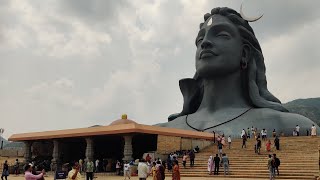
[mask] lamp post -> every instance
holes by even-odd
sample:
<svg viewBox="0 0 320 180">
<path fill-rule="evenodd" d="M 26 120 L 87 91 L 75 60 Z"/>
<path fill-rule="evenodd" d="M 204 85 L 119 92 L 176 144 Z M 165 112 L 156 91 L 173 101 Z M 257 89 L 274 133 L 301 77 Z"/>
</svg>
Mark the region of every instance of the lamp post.
<svg viewBox="0 0 320 180">
<path fill-rule="evenodd" d="M 0 133 L 1 143 L 0 147 L 1 145 L 0 149 L 3 149 L 3 139 L 2 134 L 4 133 L 4 129 L 2 128 L 0 128 Z"/>
</svg>

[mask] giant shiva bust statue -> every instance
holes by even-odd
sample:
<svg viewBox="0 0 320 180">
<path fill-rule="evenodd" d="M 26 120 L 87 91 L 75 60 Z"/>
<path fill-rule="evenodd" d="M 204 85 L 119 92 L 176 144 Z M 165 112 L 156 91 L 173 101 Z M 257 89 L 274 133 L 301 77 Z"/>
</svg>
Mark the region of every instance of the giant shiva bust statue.
<svg viewBox="0 0 320 180">
<path fill-rule="evenodd" d="M 270 133 L 274 128 L 278 132 L 291 133 L 295 126 L 299 125 L 301 129 L 310 128 L 314 122 L 307 118 L 297 114 L 289 113 L 277 98 L 268 91 L 266 77 L 264 59 L 261 48 L 252 28 L 249 24 L 248 20 L 232 9 L 225 7 L 221 8 L 214 8 L 211 12 L 204 15 L 204 23 L 200 23 L 200 29 L 196 38 L 195 43 L 197 48 L 195 56 L 195 62 L 196 72 L 193 78 L 182 79 L 179 83 L 184 100 L 183 108 L 182 112 L 169 116 L 169 122 L 158 125 L 160 126 L 202 131 L 215 131 L 222 132 L 227 135 L 239 135 L 242 129 L 253 126 L 259 129 L 266 128 Z"/>
</svg>

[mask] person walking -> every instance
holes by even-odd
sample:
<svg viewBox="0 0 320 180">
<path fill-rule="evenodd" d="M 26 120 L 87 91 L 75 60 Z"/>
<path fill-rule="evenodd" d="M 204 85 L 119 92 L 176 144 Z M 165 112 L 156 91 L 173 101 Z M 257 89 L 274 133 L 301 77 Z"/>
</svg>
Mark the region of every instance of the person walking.
<svg viewBox="0 0 320 180">
<path fill-rule="evenodd" d="M 274 129 L 272 133 L 272 137 L 276 137 L 276 130 Z"/>
<path fill-rule="evenodd" d="M 173 156 L 171 159 L 171 155 L 168 155 L 167 162 L 167 168 L 168 172 L 171 172 L 172 170 L 172 164 Z"/>
<path fill-rule="evenodd" d="M 228 144 L 229 150 L 231 148 L 231 144 L 232 140 L 230 134 L 228 137 Z"/>
<path fill-rule="evenodd" d="M 269 139 L 268 142 L 266 144 L 266 149 L 269 153 L 271 150 L 271 141 Z"/>
<path fill-rule="evenodd" d="M 187 153 L 184 153 L 182 160 L 183 162 L 183 167 L 186 168 L 186 162 L 188 157 Z"/>
<path fill-rule="evenodd" d="M 153 162 L 152 165 L 151 171 L 153 179 L 153 180 L 157 180 L 156 175 L 156 162 Z M 169 172 L 170 172 L 170 171 L 169 170 Z"/>
<path fill-rule="evenodd" d="M 89 158 L 87 162 L 85 164 L 86 178 L 86 180 L 93 180 L 94 165 L 94 164 L 92 160 L 92 159 Z"/>
<path fill-rule="evenodd" d="M 280 148 L 280 138 L 279 140 L 278 136 L 276 136 L 274 142 L 276 149 L 277 150 L 281 149 Z"/>
<path fill-rule="evenodd" d="M 129 168 L 131 168 L 129 163 L 127 162 L 125 162 L 124 165 L 124 180 L 126 180 L 127 176 L 130 180 L 131 176 L 131 169 Z"/>
<path fill-rule="evenodd" d="M 178 162 L 179 161 L 175 160 L 173 162 L 173 169 L 172 176 L 172 180 L 180 180 L 180 172 Z"/>
<path fill-rule="evenodd" d="M 269 159 L 268 160 L 267 168 L 268 166 L 270 180 L 273 180 L 274 178 L 274 160 L 270 154 L 268 156 Z"/>
<path fill-rule="evenodd" d="M 221 138 L 221 142 L 224 147 L 225 144 L 225 138 L 224 133 Z"/>
<path fill-rule="evenodd" d="M 79 170 L 81 174 L 83 170 L 83 160 L 81 159 L 79 159 Z"/>
<path fill-rule="evenodd" d="M 119 160 L 117 160 L 116 167 L 116 171 L 117 175 L 120 175 L 121 164 Z"/>
<path fill-rule="evenodd" d="M 220 159 L 222 156 L 222 152 L 223 144 L 222 143 L 218 143 L 217 147 L 218 145 L 218 152 Z"/>
<path fill-rule="evenodd" d="M 242 129 L 241 134 L 241 138 L 246 134 L 245 129 Z"/>
<path fill-rule="evenodd" d="M 264 129 L 262 129 L 260 133 L 261 134 L 262 142 L 264 139 Z"/>
<path fill-rule="evenodd" d="M 252 138 L 255 137 L 254 129 L 252 125 L 251 130 L 251 136 Z"/>
<path fill-rule="evenodd" d="M 207 164 L 209 175 L 213 174 L 212 173 L 213 170 L 214 172 L 214 161 L 212 156 L 210 156 L 208 160 L 208 164 Z"/>
<path fill-rule="evenodd" d="M 275 162 L 275 166 L 274 175 L 276 171 L 278 176 L 279 176 L 279 172 L 280 160 L 281 159 L 277 158 L 276 154 L 273 154 L 273 157 Z"/>
<path fill-rule="evenodd" d="M 33 169 L 32 164 L 27 164 L 24 169 L 25 171 L 25 180 L 35 180 L 42 179 L 45 173 L 45 170 L 41 170 L 43 171 L 39 174 L 37 175 L 32 174 Z M 77 180 L 79 180 L 78 178 Z"/>
<path fill-rule="evenodd" d="M 146 164 L 144 159 L 141 159 L 138 165 L 137 171 L 138 169 L 138 174 L 139 180 L 146 180 L 148 176 L 148 168 Z"/>
<path fill-rule="evenodd" d="M 4 180 L 3 177 L 5 177 L 5 180 L 8 180 L 7 179 L 7 178 L 9 175 L 9 168 L 7 160 L 6 159 L 3 165 L 3 169 L 1 177 L 1 180 Z"/>
<path fill-rule="evenodd" d="M 157 166 L 156 164 L 157 169 L 156 172 L 156 176 L 157 180 L 164 180 L 165 178 L 165 169 L 163 165 L 162 165 L 160 161 L 157 161 Z M 174 161 L 176 161 L 175 159 Z"/>
<path fill-rule="evenodd" d="M 251 135 L 250 128 L 248 126 L 247 131 L 247 138 L 250 139 Z"/>
<path fill-rule="evenodd" d="M 296 128 L 295 128 L 297 136 L 298 136 L 300 135 L 299 131 L 300 133 L 300 129 L 299 125 L 296 125 Z"/>
<path fill-rule="evenodd" d="M 152 158 L 148 153 L 145 159 L 146 161 L 147 162 L 151 162 Z"/>
<path fill-rule="evenodd" d="M 214 175 L 218 175 L 219 171 L 220 159 L 217 153 L 215 158 L 214 156 Z"/>
<path fill-rule="evenodd" d="M 261 141 L 258 137 L 257 139 L 256 148 L 256 152 L 259 156 L 260 153 L 261 145 Z"/>
<path fill-rule="evenodd" d="M 72 170 L 69 171 L 67 180 L 79 180 L 81 179 L 81 175 L 79 171 L 80 171 L 80 167 L 78 162 L 73 162 L 72 165 Z"/>
<path fill-rule="evenodd" d="M 194 165 L 195 153 L 191 150 L 189 153 L 190 163 L 190 167 L 193 167 Z"/>
<path fill-rule="evenodd" d="M 314 137 L 315 137 L 317 132 L 316 129 L 316 128 L 314 124 L 312 124 L 311 131 L 311 136 Z"/>
<path fill-rule="evenodd" d="M 19 161 L 17 158 L 14 164 L 14 171 L 15 175 L 18 175 L 19 173 Z"/>
<path fill-rule="evenodd" d="M 247 137 L 246 132 L 242 137 L 243 142 L 242 140 L 243 144 L 242 142 L 242 148 L 245 147 L 246 149 L 246 145 Z"/>
<path fill-rule="evenodd" d="M 95 172 L 97 173 L 99 170 L 99 159 L 96 159 L 95 164 Z"/>
<path fill-rule="evenodd" d="M 222 156 L 221 162 L 224 168 L 224 175 L 228 174 L 229 176 L 229 160 L 226 154 L 224 153 Z"/>
</svg>

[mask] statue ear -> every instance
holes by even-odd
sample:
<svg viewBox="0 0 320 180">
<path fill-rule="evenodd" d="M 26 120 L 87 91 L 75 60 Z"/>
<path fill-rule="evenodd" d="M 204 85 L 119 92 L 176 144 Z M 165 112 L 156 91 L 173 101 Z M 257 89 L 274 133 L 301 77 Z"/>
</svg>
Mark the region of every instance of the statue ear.
<svg viewBox="0 0 320 180">
<path fill-rule="evenodd" d="M 242 57 L 241 62 L 243 62 L 248 63 L 249 61 L 251 51 L 251 47 L 247 44 L 244 44 L 242 48 Z"/>
</svg>

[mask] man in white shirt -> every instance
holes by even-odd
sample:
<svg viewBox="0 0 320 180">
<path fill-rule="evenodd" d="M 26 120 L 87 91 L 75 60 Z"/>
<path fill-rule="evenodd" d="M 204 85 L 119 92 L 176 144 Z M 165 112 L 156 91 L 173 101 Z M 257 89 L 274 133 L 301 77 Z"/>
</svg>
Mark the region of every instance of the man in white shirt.
<svg viewBox="0 0 320 180">
<path fill-rule="evenodd" d="M 316 136 L 316 131 L 317 133 L 315 125 L 313 124 L 312 123 L 311 132 L 311 136 L 314 137 Z"/>
<path fill-rule="evenodd" d="M 245 130 L 243 129 L 242 128 L 241 137 L 244 135 L 245 135 Z"/>
<path fill-rule="evenodd" d="M 296 125 L 296 131 L 298 137 L 299 135 L 300 128 L 299 125 Z"/>
<path fill-rule="evenodd" d="M 231 136 L 229 134 L 228 139 L 228 146 L 230 150 L 231 147 Z"/>
<path fill-rule="evenodd" d="M 141 159 L 138 165 L 137 171 L 138 169 L 138 174 L 139 180 L 146 180 L 148 176 L 148 167 L 144 161 L 144 159 Z"/>
<path fill-rule="evenodd" d="M 124 167 L 124 174 L 125 180 L 126 180 L 127 176 L 130 180 L 131 176 L 130 165 L 128 162 L 125 162 Z"/>
<path fill-rule="evenodd" d="M 95 169 L 96 167 L 95 172 L 97 172 L 99 171 L 99 160 L 98 158 L 95 162 Z"/>
</svg>

